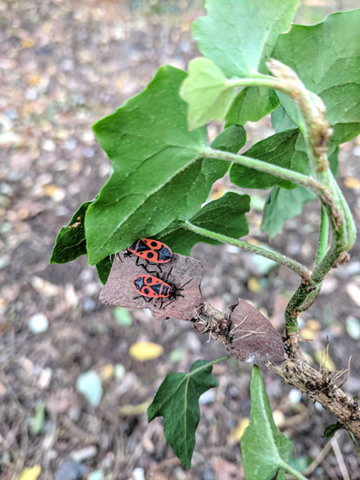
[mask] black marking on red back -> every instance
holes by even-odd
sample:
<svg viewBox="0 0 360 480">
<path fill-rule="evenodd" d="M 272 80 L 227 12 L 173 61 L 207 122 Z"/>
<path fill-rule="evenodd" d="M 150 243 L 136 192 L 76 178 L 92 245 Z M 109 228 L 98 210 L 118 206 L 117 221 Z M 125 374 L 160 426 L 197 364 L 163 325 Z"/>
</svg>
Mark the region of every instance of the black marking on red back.
<svg viewBox="0 0 360 480">
<path fill-rule="evenodd" d="M 139 257 L 154 263 L 166 263 L 170 261 L 172 257 L 172 253 L 169 247 L 159 241 L 151 239 L 140 239 L 133 243 L 128 249 L 128 251 L 138 256 Z"/>
<path fill-rule="evenodd" d="M 174 292 L 173 288 L 161 279 L 148 275 L 140 275 L 135 278 L 133 285 L 135 290 L 142 295 L 147 297 L 158 298 L 166 298 L 173 294 Z"/>
</svg>

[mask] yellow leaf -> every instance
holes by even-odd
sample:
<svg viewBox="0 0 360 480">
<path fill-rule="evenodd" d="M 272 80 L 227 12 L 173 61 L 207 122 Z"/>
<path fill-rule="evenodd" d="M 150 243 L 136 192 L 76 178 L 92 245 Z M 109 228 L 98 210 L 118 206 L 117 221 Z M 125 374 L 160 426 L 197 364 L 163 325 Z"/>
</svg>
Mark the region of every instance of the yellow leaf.
<svg viewBox="0 0 360 480">
<path fill-rule="evenodd" d="M 360 307 L 360 287 L 354 283 L 349 283 L 346 288 L 347 293 L 352 300 L 356 305 Z"/>
<path fill-rule="evenodd" d="M 279 428 L 280 428 L 284 427 L 286 420 L 284 413 L 280 410 L 277 409 L 273 411 L 273 417 L 275 425 Z"/>
<path fill-rule="evenodd" d="M 37 480 L 41 473 L 41 467 L 40 465 L 36 465 L 33 467 L 24 469 L 20 475 L 19 479 L 17 480 Z"/>
<path fill-rule="evenodd" d="M 256 239 L 252 237 L 248 237 L 247 242 L 248 240 L 248 244 L 249 243 L 256 246 L 260 246 L 261 244 L 261 242 Z"/>
<path fill-rule="evenodd" d="M 301 337 L 305 340 L 313 340 L 316 334 L 310 329 L 308 328 L 302 328 L 300 331 Z"/>
<path fill-rule="evenodd" d="M 163 351 L 163 347 L 160 345 L 151 342 L 141 341 L 132 345 L 129 350 L 130 356 L 134 359 L 140 361 L 147 361 L 155 359 L 162 355 Z"/>
<path fill-rule="evenodd" d="M 22 48 L 24 48 L 24 49 L 33 47 L 37 40 L 29 38 L 26 38 L 22 40 Z"/>
<path fill-rule="evenodd" d="M 325 352 L 321 350 L 317 350 L 315 353 L 315 357 L 316 361 L 320 364 L 320 367 L 325 368 L 328 370 L 333 372 L 336 371 L 336 367 L 332 359 Z"/>
<path fill-rule="evenodd" d="M 222 197 L 227 191 L 227 189 L 225 188 L 220 188 L 217 190 L 215 190 L 211 193 L 210 198 L 211 201 L 216 200 Z"/>
<path fill-rule="evenodd" d="M 239 423 L 230 433 L 227 439 L 230 444 L 234 444 L 240 442 L 245 430 L 248 426 L 250 422 L 248 417 L 242 419 Z"/>
<path fill-rule="evenodd" d="M 151 400 L 147 401 L 149 402 L 144 402 L 140 404 L 136 405 L 130 405 L 132 404 L 122 406 L 119 410 L 119 414 L 123 416 L 132 415 L 141 415 L 146 411 L 148 407 L 151 402 Z"/>
<path fill-rule="evenodd" d="M 261 285 L 258 279 L 254 277 L 251 277 L 248 281 L 248 288 L 251 292 L 255 293 L 259 293 L 262 289 Z"/>
<path fill-rule="evenodd" d="M 344 181 L 344 183 L 347 188 L 354 189 L 360 189 L 360 179 L 359 179 L 355 177 L 346 177 Z"/>
<path fill-rule="evenodd" d="M 106 364 L 101 370 L 99 374 L 101 379 L 105 381 L 110 379 L 113 377 L 114 373 L 114 366 L 111 364 Z"/>
<path fill-rule="evenodd" d="M 30 74 L 27 79 L 29 84 L 34 86 L 39 85 L 42 79 L 42 76 L 38 74 Z"/>
<path fill-rule="evenodd" d="M 321 325 L 320 322 L 314 319 L 310 320 L 309 319 L 306 323 L 306 328 L 307 328 L 313 332 L 316 333 L 321 329 Z"/>
</svg>

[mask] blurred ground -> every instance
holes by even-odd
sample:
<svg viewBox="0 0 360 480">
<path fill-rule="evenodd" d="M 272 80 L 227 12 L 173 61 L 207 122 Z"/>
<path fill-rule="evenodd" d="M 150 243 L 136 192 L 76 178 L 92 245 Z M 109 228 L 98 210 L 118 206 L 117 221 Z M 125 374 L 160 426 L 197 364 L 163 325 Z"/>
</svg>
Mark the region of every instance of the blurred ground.
<svg viewBox="0 0 360 480">
<path fill-rule="evenodd" d="M 93 198 L 109 174 L 109 164 L 96 142 L 90 126 L 143 88 L 160 65 L 168 63 L 183 69 L 197 52 L 190 34 L 191 21 L 202 13 L 200 1 L 92 1 L 46 0 L 32 2 L 0 0 L 0 143 L 1 149 L 0 182 L 0 280 L 2 286 L 0 296 L 0 480 L 16 479 L 23 468 L 41 464 L 41 479 L 72 480 L 76 468 L 87 476 L 101 470 L 105 479 L 177 479 L 226 480 L 243 477 L 238 444 L 231 439 L 232 431 L 249 413 L 249 374 L 251 366 L 230 360 L 213 368 L 220 385 L 203 399 L 192 470 L 185 471 L 164 441 L 160 419 L 147 425 L 145 409 L 163 378 L 169 371 L 186 371 L 196 358 L 214 359 L 225 353 L 222 345 L 198 336 L 188 323 L 152 319 L 143 311 L 131 311 L 131 325 L 124 314 L 98 303 L 100 287 L 94 268 L 87 266 L 85 257 L 66 265 L 47 265 L 56 234 L 81 202 Z M 357 354 L 360 343 L 360 261 L 358 244 L 353 250 L 351 263 L 329 274 L 317 303 L 303 316 L 304 336 L 315 340 L 303 346 L 315 366 L 329 337 L 331 358 L 337 369 L 346 368 L 349 356 L 353 355 L 351 375 L 344 389 L 354 396 L 360 392 L 360 358 Z M 298 284 L 296 276 L 282 268 L 266 269 L 264 262 L 230 248 L 198 245 L 192 254 L 203 262 L 206 274 L 203 284 L 204 298 L 223 310 L 239 296 L 256 304 L 281 331 L 285 304 Z M 318 457 L 328 440 L 321 437 L 325 426 L 336 419 L 266 372 L 264 378 L 278 425 L 295 443 L 294 456 L 306 466 Z M 286 231 L 272 242 L 272 246 L 308 264 L 314 256 L 318 230 L 319 206 L 309 204 L 305 213 L 286 224 Z M 339 181 L 358 221 L 360 216 L 359 179 L 360 139 L 342 146 Z M 301 4 L 297 20 L 312 24 L 333 10 L 358 7 L 357 1 L 312 0 Z M 98 408 L 91 407 L 76 389 L 77 376 L 92 369 L 102 377 L 104 395 Z M 129 346 L 143 339 L 163 345 L 165 351 L 159 359 L 143 363 L 130 358 Z M 344 479 L 332 447 L 308 477 L 312 479 Z M 360 478 L 359 465 L 348 436 L 343 431 L 337 438 L 350 479 Z M 257 192 L 249 218 L 252 237 L 265 242 L 266 238 L 258 234 L 264 192 Z M 258 126 L 248 126 L 249 139 L 253 142 L 273 133 L 267 118 Z M 47 316 L 48 330 L 34 335 L 29 328 L 29 319 L 38 313 Z M 220 193 L 227 187 L 226 180 L 216 185 Z M 70 460 L 67 473 L 61 465 Z"/>
</svg>

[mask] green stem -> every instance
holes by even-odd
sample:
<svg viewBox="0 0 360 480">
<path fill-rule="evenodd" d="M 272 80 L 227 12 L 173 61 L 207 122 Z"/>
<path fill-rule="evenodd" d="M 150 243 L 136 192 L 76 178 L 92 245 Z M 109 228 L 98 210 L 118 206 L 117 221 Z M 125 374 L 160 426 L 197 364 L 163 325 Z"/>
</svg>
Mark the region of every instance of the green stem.
<svg viewBox="0 0 360 480">
<path fill-rule="evenodd" d="M 328 245 L 329 231 L 329 220 L 325 209 L 323 205 L 321 207 L 321 220 L 319 240 L 318 244 L 316 260 L 316 265 L 322 260 L 326 253 Z"/>
<path fill-rule="evenodd" d="M 301 473 L 292 467 L 282 460 L 280 462 L 280 467 L 282 468 L 287 472 L 293 475 L 294 478 L 298 480 L 307 480 Z"/>
<path fill-rule="evenodd" d="M 239 240 L 214 232 L 202 228 L 192 224 L 188 221 L 181 223 L 181 227 L 188 230 L 220 242 L 235 246 L 247 251 L 260 255 L 287 267 L 300 275 L 303 279 L 310 280 L 311 276 L 311 272 L 303 265 L 279 253 Z"/>
<path fill-rule="evenodd" d="M 256 159 L 242 155 L 238 155 L 223 151 L 213 149 L 209 147 L 202 152 L 201 156 L 203 157 L 226 161 L 239 164 L 251 168 L 279 177 L 292 182 L 296 184 L 304 186 L 318 194 L 322 192 L 323 188 L 321 184 L 311 177 L 299 173 L 285 168 Z"/>
<path fill-rule="evenodd" d="M 280 90 L 284 90 L 282 86 L 281 82 L 274 77 L 263 75 L 265 76 L 259 76 L 259 78 L 247 78 L 239 79 L 227 80 L 227 84 L 228 88 L 241 87 L 250 86 L 265 87 Z"/>
<path fill-rule="evenodd" d="M 343 211 L 346 224 L 347 236 L 347 243 L 344 247 L 346 251 L 351 249 L 354 245 L 356 240 L 357 232 L 355 222 L 348 205 L 338 184 L 332 175 L 332 183 L 335 191 L 336 191 L 342 211 Z"/>
</svg>

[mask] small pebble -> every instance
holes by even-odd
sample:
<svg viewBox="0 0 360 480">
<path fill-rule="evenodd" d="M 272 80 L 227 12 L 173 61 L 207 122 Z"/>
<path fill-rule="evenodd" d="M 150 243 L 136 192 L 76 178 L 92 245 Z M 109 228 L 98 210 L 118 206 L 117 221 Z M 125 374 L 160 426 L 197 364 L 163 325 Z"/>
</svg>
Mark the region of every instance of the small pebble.
<svg viewBox="0 0 360 480">
<path fill-rule="evenodd" d="M 91 312 L 95 310 L 96 306 L 96 302 L 94 299 L 90 298 L 85 298 L 82 305 L 83 311 L 87 312 Z"/>
<path fill-rule="evenodd" d="M 97 448 L 94 446 L 89 446 L 74 452 L 72 452 L 71 457 L 75 462 L 80 463 L 84 461 L 92 458 L 96 456 L 97 454 Z"/>
<path fill-rule="evenodd" d="M 32 316 L 30 318 L 28 322 L 29 327 L 32 333 L 36 334 L 45 332 L 48 328 L 48 320 L 47 318 L 44 314 L 40 313 Z"/>
<path fill-rule="evenodd" d="M 132 479 L 130 480 L 145 480 L 145 473 L 143 468 L 137 468 L 133 471 L 132 475 Z"/>
<path fill-rule="evenodd" d="M 291 389 L 288 395 L 289 399 L 292 403 L 299 403 L 301 400 L 302 396 L 300 392 L 296 389 Z"/>
<path fill-rule="evenodd" d="M 208 390 L 201 395 L 199 399 L 199 403 L 200 405 L 204 405 L 210 403 L 211 403 L 215 400 L 216 396 L 216 393 L 214 389 L 209 389 L 211 390 Z"/>
<path fill-rule="evenodd" d="M 61 466 L 55 474 L 55 480 L 78 480 L 85 475 L 88 471 L 87 466 L 77 463 L 73 461 L 65 461 Z"/>
</svg>

